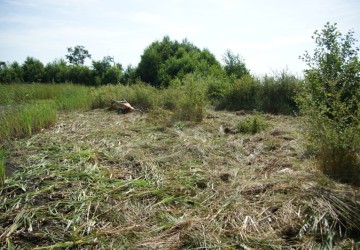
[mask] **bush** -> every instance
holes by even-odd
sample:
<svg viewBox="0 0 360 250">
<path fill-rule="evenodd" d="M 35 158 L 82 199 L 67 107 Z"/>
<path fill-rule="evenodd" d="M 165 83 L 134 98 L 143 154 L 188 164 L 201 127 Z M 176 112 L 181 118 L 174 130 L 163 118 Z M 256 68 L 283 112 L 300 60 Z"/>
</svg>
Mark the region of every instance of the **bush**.
<svg viewBox="0 0 360 250">
<path fill-rule="evenodd" d="M 258 78 L 248 75 L 243 76 L 241 79 L 233 79 L 233 83 L 226 84 L 226 80 L 222 85 L 215 85 L 215 95 L 216 93 L 219 100 L 216 104 L 216 108 L 220 109 L 237 110 L 249 110 L 247 111 L 257 110 L 263 112 L 275 114 L 292 114 L 298 110 L 298 108 L 295 100 L 296 94 L 302 82 L 294 76 L 289 74 L 285 70 L 280 73 L 273 76 L 266 76 L 262 78 Z M 219 87 L 223 87 L 224 93 L 217 91 Z M 209 90 L 213 90 L 213 86 L 209 85 Z"/>
<path fill-rule="evenodd" d="M 313 57 L 307 51 L 302 58 L 308 65 L 311 68 L 305 72 L 305 83 L 301 92 L 298 97 L 298 101 L 302 111 L 306 118 L 309 138 L 318 156 L 318 166 L 325 174 L 340 181 L 357 183 L 360 179 L 360 161 L 359 157 L 360 143 L 360 65 L 357 54 L 360 48 L 353 48 L 355 41 L 353 37 L 353 32 L 349 32 L 343 37 L 341 33 L 337 30 L 336 24 L 332 25 L 327 23 L 321 32 L 316 31 L 314 38 L 317 45 Z"/>
<path fill-rule="evenodd" d="M 180 121 L 188 121 L 199 122 L 203 119 L 205 114 L 206 98 L 206 80 L 198 75 L 194 74 L 189 74 L 181 80 L 178 79 L 172 82 L 171 87 L 178 91 L 179 95 L 178 100 L 176 100 L 176 108 L 174 112 L 174 116 L 175 120 Z"/>
<path fill-rule="evenodd" d="M 261 116 L 257 115 L 253 116 L 250 116 L 238 122 L 237 127 L 238 132 L 245 133 L 255 134 L 260 132 L 267 128 L 268 126 L 268 124 L 263 120 Z"/>
<path fill-rule="evenodd" d="M 295 100 L 296 94 L 300 86 L 300 80 L 294 76 L 289 74 L 285 71 L 280 72 L 280 73 L 273 76 L 266 76 L 261 80 L 260 90 L 257 102 L 260 104 L 260 110 L 263 112 L 275 114 L 284 114 L 288 115 L 298 111 L 298 108 Z"/>
<path fill-rule="evenodd" d="M 253 110 L 259 108 L 258 96 L 260 88 L 260 83 L 253 77 L 249 75 L 245 75 L 240 79 L 235 80 L 235 81 L 231 87 L 227 89 L 227 91 L 222 98 L 216 108 L 222 109 L 224 108 L 230 110 Z"/>
<path fill-rule="evenodd" d="M 215 56 L 205 49 L 201 50 L 186 40 L 184 40 L 180 43 L 177 41 L 173 41 L 167 36 L 165 36 L 162 41 L 155 41 L 145 49 L 135 73 L 139 79 L 156 87 L 168 87 L 171 81 L 177 78 L 182 78 L 188 74 L 193 73 L 199 73 L 207 74 L 217 70 L 221 70 L 221 64 L 216 60 Z"/>
</svg>

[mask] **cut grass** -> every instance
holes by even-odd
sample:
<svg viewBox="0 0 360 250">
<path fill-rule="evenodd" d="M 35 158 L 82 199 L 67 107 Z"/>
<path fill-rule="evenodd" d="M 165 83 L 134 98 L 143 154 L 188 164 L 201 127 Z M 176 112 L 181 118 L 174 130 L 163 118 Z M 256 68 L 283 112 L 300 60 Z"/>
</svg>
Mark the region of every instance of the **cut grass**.
<svg viewBox="0 0 360 250">
<path fill-rule="evenodd" d="M 276 116 L 264 116 L 269 127 L 258 134 L 222 133 L 221 126 L 236 127 L 239 117 L 229 112 L 216 112 L 208 110 L 202 123 L 185 122 L 163 126 L 161 121 L 153 122 L 152 113 L 120 115 L 102 110 L 60 113 L 55 126 L 29 138 L 13 141 L 6 160 L 20 169 L 6 180 L 0 194 L 0 247 L 14 246 L 26 249 L 34 248 L 43 249 L 56 248 L 109 249 L 246 249 L 319 248 L 331 243 L 335 249 L 350 248 L 355 246 L 359 240 L 359 189 L 327 181 L 312 167 L 313 161 L 306 157 L 300 132 L 294 117 Z M 320 183 L 327 183 L 322 188 Z"/>
</svg>

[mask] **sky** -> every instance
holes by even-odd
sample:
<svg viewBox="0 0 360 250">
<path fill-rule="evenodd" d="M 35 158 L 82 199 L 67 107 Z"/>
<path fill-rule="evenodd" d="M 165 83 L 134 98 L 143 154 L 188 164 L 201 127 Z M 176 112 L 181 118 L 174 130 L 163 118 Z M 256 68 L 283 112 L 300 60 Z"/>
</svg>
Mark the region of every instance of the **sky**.
<svg viewBox="0 0 360 250">
<path fill-rule="evenodd" d="M 152 42 L 162 40 L 164 36 L 169 36 L 171 40 L 182 41 L 186 39 L 200 49 L 208 49 L 221 63 L 226 50 L 229 50 L 242 58 L 250 72 L 256 75 L 273 74 L 285 70 L 291 74 L 301 75 L 306 66 L 299 57 L 307 51 L 312 52 L 316 46 L 312 36 L 315 30 L 321 30 L 327 22 L 337 23 L 338 29 L 344 34 L 351 30 L 355 32 L 355 38 L 360 41 L 360 0 L 304 0 L 300 1 L 282 0 L 0 0 L 0 61 L 23 63 L 27 56 L 35 58 L 46 64 L 65 57 L 68 48 L 83 45 L 93 57 L 85 63 L 91 66 L 91 60 L 100 60 L 107 56 L 111 56 L 125 68 L 129 65 L 137 66 L 144 51 Z"/>
</svg>

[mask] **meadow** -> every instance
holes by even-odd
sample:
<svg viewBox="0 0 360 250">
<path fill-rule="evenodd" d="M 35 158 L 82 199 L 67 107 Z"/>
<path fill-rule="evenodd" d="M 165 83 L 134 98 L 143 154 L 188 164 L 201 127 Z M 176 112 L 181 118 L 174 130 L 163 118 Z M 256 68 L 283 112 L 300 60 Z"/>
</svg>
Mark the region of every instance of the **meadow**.
<svg viewBox="0 0 360 250">
<path fill-rule="evenodd" d="M 67 84 L 0 85 L 1 102 L 0 125 L 0 174 L 2 178 L 0 193 L 0 246 L 6 249 L 284 249 L 357 249 L 360 243 L 360 220 L 359 187 L 334 181 L 317 169 L 313 153 L 309 148 L 303 132 L 303 117 L 264 111 L 265 103 L 255 99 L 255 105 L 243 110 L 228 106 L 233 100 L 249 93 L 260 86 L 248 80 L 234 85 L 235 90 L 224 94 L 224 100 L 211 98 L 218 86 L 216 81 L 189 76 L 165 89 L 158 89 L 142 83 L 131 85 L 109 85 L 96 88 Z M 143 112 L 118 115 L 113 101 L 124 98 Z M 278 104 L 286 114 L 292 103 Z M 266 88 L 285 90 L 270 81 Z M 261 91 L 257 91 L 257 97 L 262 100 Z M 251 104 L 254 100 L 249 100 L 243 104 Z M 287 90 L 291 85 L 283 83 Z M 275 92 L 274 97 L 279 102 Z"/>
</svg>

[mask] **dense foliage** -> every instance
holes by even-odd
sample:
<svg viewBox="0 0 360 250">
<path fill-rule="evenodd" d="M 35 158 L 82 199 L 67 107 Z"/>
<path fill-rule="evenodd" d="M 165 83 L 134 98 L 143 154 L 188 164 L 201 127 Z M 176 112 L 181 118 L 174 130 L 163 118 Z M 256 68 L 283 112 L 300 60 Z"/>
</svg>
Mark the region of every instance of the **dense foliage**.
<svg viewBox="0 0 360 250">
<path fill-rule="evenodd" d="M 172 79 L 184 77 L 187 74 L 197 72 L 197 73 L 208 74 L 216 70 L 221 71 L 221 66 L 214 56 L 207 49 L 201 50 L 186 40 L 185 40 L 180 43 L 177 41 L 171 41 L 167 35 L 162 41 L 155 41 L 148 47 L 144 51 L 137 69 L 136 74 L 141 80 L 157 87 L 167 87 Z"/>
<path fill-rule="evenodd" d="M 245 75 L 249 75 L 251 73 L 250 72 L 247 68 L 244 61 L 239 55 L 235 55 L 232 51 L 228 50 L 227 50 L 223 56 L 223 60 L 225 64 L 224 69 L 226 73 L 229 77 L 234 77 L 238 79 Z"/>
<path fill-rule="evenodd" d="M 272 76 L 266 75 L 262 78 L 257 78 L 250 75 L 245 75 L 239 79 L 234 80 L 232 84 L 228 84 L 222 96 L 218 100 L 216 105 L 218 109 L 239 110 L 248 110 L 250 111 L 255 110 L 275 114 L 294 114 L 298 109 L 295 101 L 295 97 L 300 85 L 301 80 L 285 71 L 279 73 Z"/>
<path fill-rule="evenodd" d="M 308 125 L 310 138 L 313 143 L 312 145 L 318 154 L 320 169 L 326 174 L 340 180 L 347 181 L 356 182 L 360 180 L 359 169 L 360 171 L 360 163 L 358 153 L 360 149 L 360 65 L 358 57 L 359 48 L 355 46 L 355 41 L 352 30 L 343 36 L 338 30 L 336 24 L 327 23 L 321 31 L 316 31 L 313 37 L 317 46 L 313 54 L 306 52 L 302 58 L 310 68 L 305 73 L 305 83 L 303 91 L 299 97 L 299 103 L 303 112 L 308 116 Z"/>
</svg>

